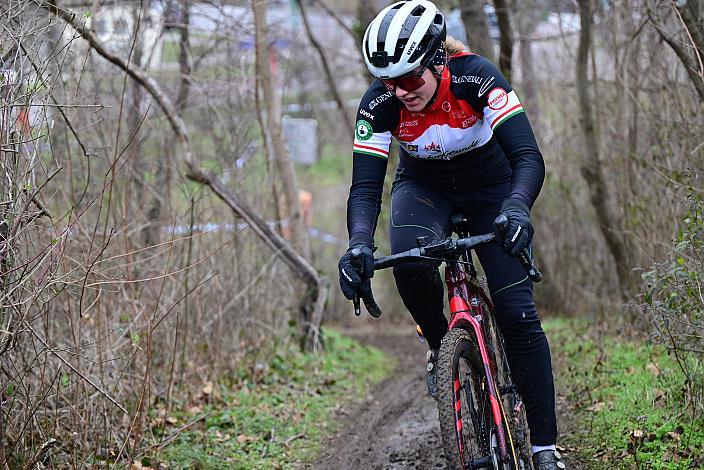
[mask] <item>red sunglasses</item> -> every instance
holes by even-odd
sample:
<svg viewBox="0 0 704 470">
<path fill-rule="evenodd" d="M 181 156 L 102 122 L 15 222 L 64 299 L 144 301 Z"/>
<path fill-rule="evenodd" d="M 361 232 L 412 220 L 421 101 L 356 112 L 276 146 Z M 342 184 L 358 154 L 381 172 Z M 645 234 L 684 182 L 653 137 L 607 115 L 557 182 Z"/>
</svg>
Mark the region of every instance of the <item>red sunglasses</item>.
<svg viewBox="0 0 704 470">
<path fill-rule="evenodd" d="M 412 92 L 420 88 L 426 83 L 422 76 L 426 67 L 422 66 L 402 76 L 394 78 L 381 80 L 389 91 L 394 91 L 398 87 L 408 92 Z"/>
</svg>

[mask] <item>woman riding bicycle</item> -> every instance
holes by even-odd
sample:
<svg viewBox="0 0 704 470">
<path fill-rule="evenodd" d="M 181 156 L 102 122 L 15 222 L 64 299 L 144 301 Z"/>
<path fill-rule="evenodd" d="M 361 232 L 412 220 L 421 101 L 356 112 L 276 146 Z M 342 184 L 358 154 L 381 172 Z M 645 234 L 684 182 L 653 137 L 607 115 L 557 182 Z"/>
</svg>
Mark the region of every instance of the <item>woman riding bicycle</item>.
<svg viewBox="0 0 704 470">
<path fill-rule="evenodd" d="M 378 217 L 391 139 L 399 142 L 400 160 L 392 188 L 390 223 L 391 253 L 396 253 L 416 247 L 418 237 L 427 237 L 429 241 L 441 240 L 449 236 L 451 214 L 461 211 L 468 218 L 472 234 L 495 231 L 501 243 L 487 245 L 476 250 L 486 275 L 514 379 L 525 404 L 530 431 L 534 466 L 538 470 L 566 468 L 555 448 L 556 430 L 554 390 L 549 347 L 532 299 L 532 284 L 515 256 L 530 245 L 533 232 L 529 213 L 544 180 L 544 163 L 522 105 L 507 81 L 493 64 L 483 57 L 464 51 L 464 45 L 447 36 L 444 15 L 428 0 L 398 2 L 382 10 L 367 28 L 363 42 L 364 59 L 371 74 L 377 78 L 362 97 L 358 111 L 353 152 L 353 175 L 347 210 L 347 224 L 350 238 L 349 249 L 339 262 L 341 290 L 348 299 L 370 295 L 373 272 L 373 237 Z M 401 298 L 428 341 L 428 390 L 436 397 L 435 363 L 442 338 L 449 325 L 443 313 L 443 285 L 436 262 L 417 262 L 394 267 L 394 276 Z M 493 221 L 503 214 L 510 223 L 500 231 Z M 362 262 L 352 262 L 351 249 L 361 248 Z"/>
</svg>

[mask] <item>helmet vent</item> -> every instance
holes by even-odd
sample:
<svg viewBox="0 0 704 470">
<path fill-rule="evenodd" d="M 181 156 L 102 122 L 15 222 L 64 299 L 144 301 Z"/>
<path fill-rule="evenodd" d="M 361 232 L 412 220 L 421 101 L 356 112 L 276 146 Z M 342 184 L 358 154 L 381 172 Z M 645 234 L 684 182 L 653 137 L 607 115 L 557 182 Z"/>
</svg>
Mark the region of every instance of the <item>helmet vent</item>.
<svg viewBox="0 0 704 470">
<path fill-rule="evenodd" d="M 419 5 L 411 11 L 411 16 L 415 16 L 419 17 L 420 16 L 424 13 L 426 9 L 421 5 Z"/>
<path fill-rule="evenodd" d="M 427 35 L 426 34 L 420 42 L 416 49 L 413 53 L 409 58 L 409 62 L 414 62 L 417 60 L 427 52 L 430 43 L 433 38 Z"/>
<path fill-rule="evenodd" d="M 385 67 L 389 65 L 389 61 L 388 52 L 381 50 L 383 51 L 377 51 L 373 52 L 370 61 L 374 66 L 379 67 Z"/>
</svg>

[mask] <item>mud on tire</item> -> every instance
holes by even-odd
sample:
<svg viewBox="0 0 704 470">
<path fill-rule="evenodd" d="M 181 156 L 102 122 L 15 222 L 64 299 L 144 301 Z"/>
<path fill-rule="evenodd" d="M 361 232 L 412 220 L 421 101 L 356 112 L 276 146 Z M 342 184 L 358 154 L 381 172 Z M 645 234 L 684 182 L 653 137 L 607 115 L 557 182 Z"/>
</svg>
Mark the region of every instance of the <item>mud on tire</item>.
<svg viewBox="0 0 704 470">
<path fill-rule="evenodd" d="M 437 369 L 438 400 L 437 405 L 444 452 L 450 469 L 465 469 L 464 464 L 467 460 L 488 454 L 488 434 L 489 427 L 488 400 L 479 388 L 484 372 L 476 342 L 468 332 L 462 329 L 452 329 L 443 338 L 438 356 Z M 470 389 L 459 391 L 461 403 L 462 429 L 464 452 L 460 452 L 460 448 L 456 427 L 454 383 L 456 377 Z M 466 391 L 469 391 L 474 410 L 470 411 Z"/>
</svg>

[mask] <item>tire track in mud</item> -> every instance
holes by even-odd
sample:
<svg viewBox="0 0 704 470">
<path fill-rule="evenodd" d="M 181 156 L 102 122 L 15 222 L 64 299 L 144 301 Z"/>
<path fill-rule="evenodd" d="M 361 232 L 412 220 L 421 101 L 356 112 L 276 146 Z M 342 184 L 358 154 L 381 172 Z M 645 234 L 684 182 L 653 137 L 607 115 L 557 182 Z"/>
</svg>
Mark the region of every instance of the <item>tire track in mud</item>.
<svg viewBox="0 0 704 470">
<path fill-rule="evenodd" d="M 317 470 L 350 470 L 366 469 L 383 470 L 417 469 L 430 470 L 447 468 L 439 428 L 437 408 L 433 399 L 427 393 L 424 370 L 426 345 L 418 341 L 415 335 L 391 335 L 368 331 L 364 333 L 357 330 L 343 333 L 365 344 L 378 348 L 397 360 L 397 367 L 392 375 L 374 388 L 366 397 L 342 408 L 340 419 L 340 428 L 335 436 L 331 436 L 325 444 L 321 457 L 313 467 Z M 569 433 L 575 424 L 571 422 L 566 390 L 560 386 L 559 374 L 568 367 L 563 358 L 555 355 L 556 351 L 553 355 L 553 365 L 556 375 L 556 408 L 559 430 Z M 563 458 L 570 469 L 585 468 L 576 461 L 575 448 L 563 453 Z"/>
<path fill-rule="evenodd" d="M 376 387 L 360 402 L 350 405 L 342 412 L 348 415 L 343 417 L 339 431 L 329 442 L 321 458 L 314 468 L 321 470 L 372 469 L 442 469 L 446 468 L 438 422 L 438 412 L 434 401 L 427 393 L 424 370 L 426 345 L 419 342 L 414 336 L 373 334 L 364 336 L 353 334 L 357 340 L 380 349 L 397 360 L 395 373 Z"/>
</svg>

